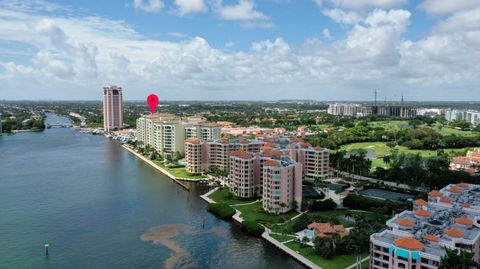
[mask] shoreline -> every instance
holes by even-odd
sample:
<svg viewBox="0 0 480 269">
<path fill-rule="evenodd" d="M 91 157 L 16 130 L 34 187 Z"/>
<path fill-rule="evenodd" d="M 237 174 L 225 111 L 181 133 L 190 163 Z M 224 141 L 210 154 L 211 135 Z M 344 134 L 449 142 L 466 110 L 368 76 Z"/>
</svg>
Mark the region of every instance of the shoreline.
<svg viewBox="0 0 480 269">
<path fill-rule="evenodd" d="M 143 156 L 132 149 L 125 145 L 121 145 L 122 147 L 134 155 L 138 158 L 142 160 L 154 168 L 162 173 L 168 177 L 173 181 L 178 184 L 182 187 L 188 191 L 190 190 L 188 186 L 180 181 L 177 177 L 173 176 L 171 173 L 155 164 L 155 163 Z"/>
<path fill-rule="evenodd" d="M 303 256 L 291 249 L 284 245 L 280 242 L 270 236 L 270 230 L 264 226 L 265 230 L 263 234 L 262 234 L 261 238 L 268 242 L 295 260 L 301 265 L 311 269 L 324 269 L 317 265 Z M 216 203 L 215 201 L 208 197 L 210 195 L 221 187 L 217 187 L 199 197 L 209 204 Z M 232 218 L 234 222 L 242 224 L 243 220 L 241 216 L 241 212 L 232 206 L 236 212 Z"/>
</svg>

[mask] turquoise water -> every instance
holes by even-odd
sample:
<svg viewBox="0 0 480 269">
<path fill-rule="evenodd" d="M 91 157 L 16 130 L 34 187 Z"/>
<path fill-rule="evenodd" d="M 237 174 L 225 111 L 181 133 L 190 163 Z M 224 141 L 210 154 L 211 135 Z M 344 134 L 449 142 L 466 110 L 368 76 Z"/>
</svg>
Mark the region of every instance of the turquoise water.
<svg viewBox="0 0 480 269">
<path fill-rule="evenodd" d="M 43 132 L 18 134 L 0 137 L 0 243 L 0 268 L 302 268 L 296 262 L 262 240 L 245 235 L 236 225 L 217 219 L 205 210 L 207 204 L 197 196 L 206 191 L 204 187 L 193 185 L 191 191 L 187 192 L 163 175 L 136 158 L 114 142 L 102 136 L 80 134 L 71 129 L 52 129 Z M 43 242 L 49 239 L 51 255 L 45 256 Z M 48 120 L 54 122 L 66 119 L 50 116 Z M 146 233 L 153 227 L 158 227 L 152 231 L 154 235 Z M 202 218 L 206 218 L 204 229 L 202 225 Z"/>
</svg>

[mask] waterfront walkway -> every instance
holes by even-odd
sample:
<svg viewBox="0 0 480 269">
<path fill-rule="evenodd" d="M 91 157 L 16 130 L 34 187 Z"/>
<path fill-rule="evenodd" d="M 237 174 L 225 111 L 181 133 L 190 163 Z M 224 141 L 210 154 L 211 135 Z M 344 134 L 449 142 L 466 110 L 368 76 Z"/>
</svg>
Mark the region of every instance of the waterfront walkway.
<svg viewBox="0 0 480 269">
<path fill-rule="evenodd" d="M 137 157 L 153 167 L 170 178 L 176 183 L 183 187 L 184 189 L 189 190 L 189 187 L 185 184 L 183 183 L 169 172 L 166 170 L 160 167 L 152 161 L 146 158 L 142 155 L 138 153 L 132 149 L 125 145 L 122 145 L 122 147 L 129 151 L 129 152 L 133 154 Z"/>
<path fill-rule="evenodd" d="M 312 269 L 322 269 L 322 268 L 293 250 L 289 248 L 283 244 L 279 241 L 270 236 L 270 231 L 269 229 L 265 229 L 265 231 L 262 235 L 262 239 L 263 238 L 280 249 L 305 266 Z"/>
</svg>

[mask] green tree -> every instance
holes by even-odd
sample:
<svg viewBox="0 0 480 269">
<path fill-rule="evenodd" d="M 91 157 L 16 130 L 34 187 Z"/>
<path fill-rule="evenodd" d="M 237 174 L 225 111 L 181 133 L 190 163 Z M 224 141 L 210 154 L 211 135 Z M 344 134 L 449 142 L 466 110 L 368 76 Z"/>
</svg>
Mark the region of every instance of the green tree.
<svg viewBox="0 0 480 269">
<path fill-rule="evenodd" d="M 474 254 L 464 250 L 452 249 L 445 248 L 446 253 L 441 259 L 439 269 L 462 269 L 479 268 L 479 264 L 473 261 Z"/>
</svg>

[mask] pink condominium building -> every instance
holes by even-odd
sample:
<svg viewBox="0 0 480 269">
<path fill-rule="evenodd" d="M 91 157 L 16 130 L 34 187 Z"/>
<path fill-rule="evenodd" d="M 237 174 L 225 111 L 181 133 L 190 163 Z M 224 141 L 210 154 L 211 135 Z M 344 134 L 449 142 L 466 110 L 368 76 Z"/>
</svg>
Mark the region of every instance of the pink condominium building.
<svg viewBox="0 0 480 269">
<path fill-rule="evenodd" d="M 116 86 L 110 85 L 112 86 L 107 86 L 103 88 L 103 107 L 104 127 L 104 131 L 109 132 L 114 130 L 118 130 L 123 128 L 123 103 L 122 88 Z"/>
<path fill-rule="evenodd" d="M 461 183 L 457 184 L 451 184 L 439 191 L 431 191 L 428 195 L 428 201 L 421 200 L 414 200 L 413 211 L 404 211 L 387 221 L 387 229 L 379 233 L 372 234 L 370 238 L 371 243 L 370 254 L 370 269 L 388 268 L 393 269 L 435 269 L 439 267 L 442 258 L 445 254 L 445 248 L 466 250 L 473 253 L 475 262 L 480 262 L 480 185 Z"/>
<path fill-rule="evenodd" d="M 255 140 L 241 139 L 203 140 L 194 138 L 185 140 L 186 170 L 192 173 L 202 173 L 216 169 L 228 172 L 228 187 L 235 195 L 244 198 L 262 197 L 264 210 L 276 213 L 282 213 L 297 208 L 301 205 L 303 180 L 325 177 L 331 173 L 328 166 L 329 158 L 329 153 L 327 149 L 321 148 L 314 148 L 299 138 L 267 138 Z"/>
</svg>

